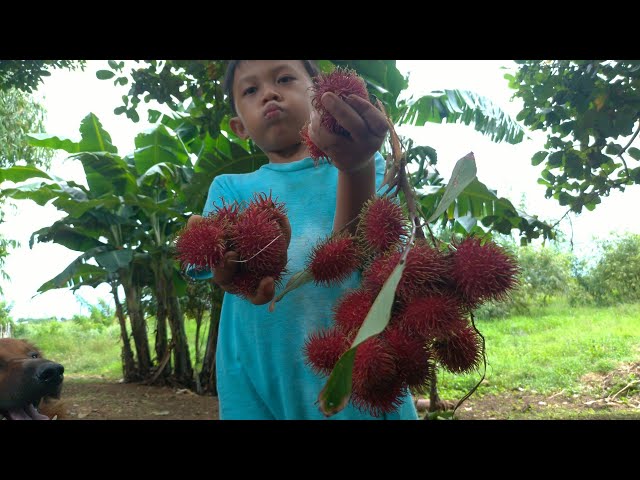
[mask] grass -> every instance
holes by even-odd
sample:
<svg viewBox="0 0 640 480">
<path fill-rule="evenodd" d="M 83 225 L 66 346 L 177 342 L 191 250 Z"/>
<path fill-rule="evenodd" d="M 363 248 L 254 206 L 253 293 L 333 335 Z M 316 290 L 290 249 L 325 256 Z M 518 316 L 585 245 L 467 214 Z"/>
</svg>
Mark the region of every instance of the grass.
<svg viewBox="0 0 640 480">
<path fill-rule="evenodd" d="M 28 339 L 40 348 L 45 357 L 57 361 L 65 366 L 65 377 L 79 380 L 101 378 L 107 380 L 118 380 L 122 378 L 121 347 L 120 326 L 116 323 L 109 325 L 96 325 L 96 323 L 67 321 L 63 322 L 49 321 L 45 322 L 20 325 L 14 332 L 14 336 Z M 195 361 L 195 338 L 196 322 L 188 319 L 185 323 L 186 334 L 189 342 L 189 351 L 193 365 Z M 154 357 L 155 318 L 147 320 L 149 347 Z M 204 324 L 208 322 L 208 317 L 203 320 L 203 325 L 201 329 L 201 357 L 204 352 L 206 338 L 208 331 Z M 130 336 L 131 345 L 134 349 L 133 338 Z"/>
<path fill-rule="evenodd" d="M 621 363 L 640 360 L 640 304 L 601 308 L 593 307 L 572 308 L 564 304 L 555 303 L 529 316 L 518 316 L 496 320 L 476 320 L 476 326 L 486 339 L 487 365 L 486 380 L 473 395 L 480 396 L 487 394 L 498 395 L 523 389 L 531 393 L 552 394 L 562 390 L 569 394 L 579 393 L 583 387 L 580 380 L 583 375 L 592 372 L 606 373 Z M 122 373 L 120 361 L 121 352 L 119 327 L 116 323 L 106 326 L 68 321 L 21 325 L 19 334 L 40 346 L 47 356 L 65 365 L 65 372 L 69 378 L 80 380 L 98 377 L 114 381 L 120 379 Z M 463 375 L 455 375 L 440 371 L 438 381 L 439 393 L 442 398 L 460 399 L 476 385 L 482 376 L 479 372 Z M 188 320 L 185 326 L 193 362 L 194 358 L 195 321 Z M 155 324 L 152 318 L 148 328 L 152 353 Z M 567 418 L 567 413 L 558 411 L 558 418 Z M 204 341 L 207 333 L 206 327 L 202 333 Z M 588 418 L 598 418 L 596 412 Z M 616 386 L 611 388 L 620 389 L 625 385 Z"/>
<path fill-rule="evenodd" d="M 557 302 L 529 316 L 516 316 L 499 320 L 476 320 L 476 326 L 485 338 L 487 358 L 486 381 L 477 392 L 497 394 L 520 388 L 537 393 L 548 394 L 563 389 L 569 393 L 578 393 L 581 389 L 580 377 L 589 372 L 606 373 L 622 362 L 636 361 L 640 359 L 640 304 L 604 308 L 590 307 L 573 308 Z M 481 373 L 455 375 L 440 372 L 439 389 L 445 397 L 460 398 L 471 389 L 481 379 Z"/>
</svg>

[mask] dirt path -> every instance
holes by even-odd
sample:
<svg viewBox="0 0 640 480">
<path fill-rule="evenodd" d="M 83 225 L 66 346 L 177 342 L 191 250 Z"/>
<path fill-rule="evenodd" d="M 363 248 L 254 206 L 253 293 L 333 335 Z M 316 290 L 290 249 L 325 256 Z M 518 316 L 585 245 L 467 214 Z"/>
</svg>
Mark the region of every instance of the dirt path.
<svg viewBox="0 0 640 480">
<path fill-rule="evenodd" d="M 457 410 L 456 418 L 465 420 L 520 419 L 631 419 L 640 420 L 640 362 L 623 365 L 606 375 L 589 374 L 582 379 L 583 387 L 580 394 L 568 394 L 562 390 L 549 395 L 518 389 L 499 395 L 481 395 L 476 393 Z M 66 378 L 63 390 L 63 399 L 69 411 L 69 419 L 103 420 L 108 419 L 141 420 L 210 420 L 218 418 L 217 399 L 210 395 L 201 396 L 184 389 L 119 383 L 100 380 Z"/>
</svg>

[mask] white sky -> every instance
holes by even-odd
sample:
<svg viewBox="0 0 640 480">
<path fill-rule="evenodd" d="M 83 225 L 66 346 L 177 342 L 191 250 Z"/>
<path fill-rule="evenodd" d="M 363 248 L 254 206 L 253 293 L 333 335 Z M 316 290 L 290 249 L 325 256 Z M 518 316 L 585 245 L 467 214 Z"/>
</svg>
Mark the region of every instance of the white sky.
<svg viewBox="0 0 640 480">
<path fill-rule="evenodd" d="M 475 131 L 472 126 L 428 124 L 424 127 L 401 127 L 397 133 L 412 136 L 417 144 L 433 146 L 438 154 L 438 170 L 447 179 L 455 162 L 472 150 L 475 154 L 479 180 L 518 206 L 521 196 L 525 193 L 528 213 L 537 214 L 544 220 L 558 220 L 567 209 L 544 197 L 545 187 L 536 183 L 542 166 L 531 167 L 530 159 L 535 152 L 543 149 L 545 135 L 538 132 L 529 133 L 529 139 L 517 145 L 497 144 Z M 0 280 L 6 301 L 14 306 L 10 314 L 14 319 L 56 316 L 68 318 L 77 313 L 89 313 L 69 290 L 59 289 L 36 295 L 38 287 L 59 273 L 80 254 L 55 244 L 36 243 L 31 250 L 28 246 L 30 234 L 64 216 L 52 206 L 41 207 L 30 201 L 15 202 L 16 208 L 6 207 L 5 223 L 0 224 L 0 234 L 21 242 L 22 248 L 13 250 L 6 260 L 5 269 L 12 281 Z M 96 113 L 122 156 L 134 150 L 134 136 L 148 127 L 144 108 L 138 108 L 142 120 L 136 125 L 125 117 L 113 114 L 113 109 L 121 104 L 121 96 L 128 91 L 128 87 L 115 87 L 112 81 L 100 81 L 95 76 L 95 71 L 106 68 L 106 61 L 89 61 L 85 72 L 54 71 L 37 92 L 47 111 L 46 132 L 79 140 L 79 123 L 90 112 Z M 510 101 L 511 93 L 500 67 L 505 66 L 512 70 L 515 64 L 511 61 L 481 60 L 420 60 L 416 61 L 402 60 L 396 63 L 402 73 L 410 72 L 410 92 L 425 93 L 437 89 L 467 89 L 489 98 L 514 118 L 520 110 L 521 103 Z M 592 237 L 603 237 L 613 231 L 640 233 L 640 222 L 628 206 L 640 204 L 640 189 L 636 185 L 622 194 L 616 193 L 607 198 L 592 212 L 585 211 L 581 216 L 572 216 L 574 242 L 578 250 L 587 251 Z M 67 153 L 59 150 L 50 172 L 65 179 L 86 184 L 80 162 L 65 160 Z M 113 303 L 107 284 L 95 289 L 83 287 L 75 293 L 93 305 L 101 298 Z M 565 219 L 563 229 L 569 234 L 569 224 Z"/>
</svg>

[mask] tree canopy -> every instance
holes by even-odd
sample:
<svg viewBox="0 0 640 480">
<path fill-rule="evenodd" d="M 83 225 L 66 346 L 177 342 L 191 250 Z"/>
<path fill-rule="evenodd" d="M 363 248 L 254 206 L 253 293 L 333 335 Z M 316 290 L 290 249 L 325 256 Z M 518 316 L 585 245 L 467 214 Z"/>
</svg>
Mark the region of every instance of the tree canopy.
<svg viewBox="0 0 640 480">
<path fill-rule="evenodd" d="M 547 132 L 545 150 L 537 152 L 532 159 L 532 165 L 545 164 L 538 182 L 547 187 L 546 197 L 556 199 L 560 205 L 568 205 L 573 212 L 580 213 L 584 207 L 592 211 L 611 190 L 624 191 L 627 186 L 640 183 L 640 150 L 632 145 L 640 130 L 640 61 L 592 60 L 517 61 L 519 66 L 515 75 L 505 75 L 516 96 L 523 100 L 524 107 L 516 118 L 531 129 Z"/>
</svg>

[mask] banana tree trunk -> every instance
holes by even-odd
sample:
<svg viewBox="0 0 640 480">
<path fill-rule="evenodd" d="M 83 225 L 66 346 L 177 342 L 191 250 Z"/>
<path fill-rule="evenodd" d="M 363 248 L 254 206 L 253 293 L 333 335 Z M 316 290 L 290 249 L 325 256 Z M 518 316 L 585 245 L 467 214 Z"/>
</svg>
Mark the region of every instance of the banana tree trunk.
<svg viewBox="0 0 640 480">
<path fill-rule="evenodd" d="M 157 306 L 156 317 L 157 323 L 156 327 L 155 346 L 156 356 L 159 362 L 166 357 L 168 347 L 167 330 L 167 324 L 168 308 L 165 296 L 166 288 L 163 275 L 156 274 L 156 296 Z M 161 379 L 162 382 L 166 382 L 171 373 L 172 368 L 170 358 L 163 368 L 161 364 L 157 367 L 162 369 L 157 378 Z"/>
<path fill-rule="evenodd" d="M 117 291 L 117 285 L 115 282 L 111 284 L 116 310 L 116 315 L 118 319 L 120 327 L 122 343 L 122 350 L 121 354 L 123 371 L 123 380 L 128 383 L 140 380 L 140 375 L 136 368 L 135 362 L 129 339 L 129 336 L 126 327 L 126 322 L 122 306 Z"/>
<path fill-rule="evenodd" d="M 202 368 L 199 377 L 203 392 L 211 392 L 213 396 L 217 396 L 216 377 L 216 352 L 221 306 L 219 302 L 215 301 L 214 290 L 215 287 L 212 284 L 211 293 L 211 303 L 209 331 Z"/>
<path fill-rule="evenodd" d="M 174 359 L 174 378 L 177 383 L 187 388 L 193 388 L 194 384 L 193 375 L 193 370 L 190 357 L 188 343 L 184 326 L 184 319 L 174 287 L 171 273 L 165 277 L 166 288 L 165 293 L 165 299 L 168 304 L 168 318 L 174 345 L 173 355 Z"/>
<path fill-rule="evenodd" d="M 138 368 L 141 378 L 147 378 L 151 373 L 151 362 L 146 323 L 142 311 L 140 303 L 140 288 L 134 285 L 124 275 L 122 283 L 125 291 L 126 302 L 132 328 L 132 333 L 134 340 L 138 362 Z"/>
</svg>

